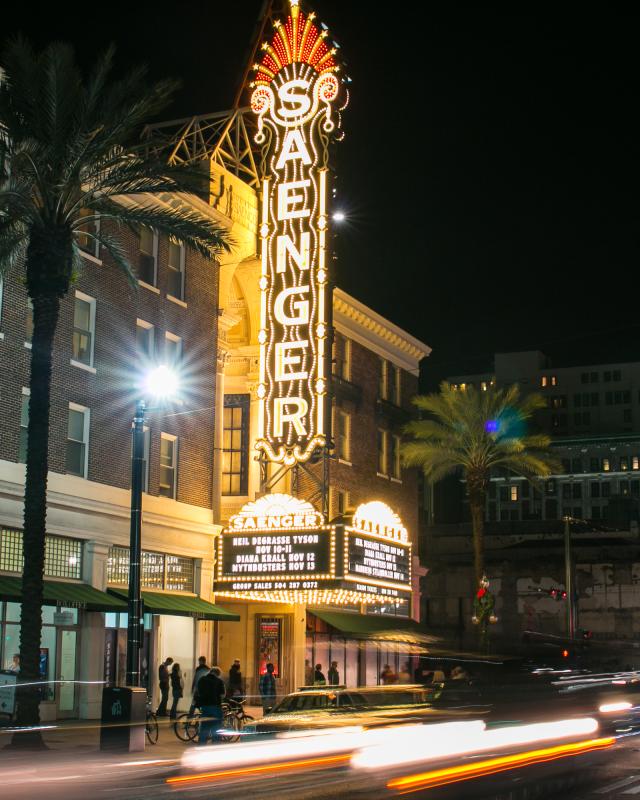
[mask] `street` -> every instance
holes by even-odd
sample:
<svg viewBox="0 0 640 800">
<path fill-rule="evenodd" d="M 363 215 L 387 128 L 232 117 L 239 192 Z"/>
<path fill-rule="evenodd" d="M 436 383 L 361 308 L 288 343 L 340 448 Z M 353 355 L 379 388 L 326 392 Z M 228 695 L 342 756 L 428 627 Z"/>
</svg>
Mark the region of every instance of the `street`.
<svg viewBox="0 0 640 800">
<path fill-rule="evenodd" d="M 605 750 L 509 770 L 484 777 L 432 788 L 394 789 L 388 785 L 397 776 L 424 772 L 424 764 L 414 764 L 394 773 L 380 770 L 354 771 L 350 766 L 350 753 L 267 762 L 262 765 L 219 769 L 184 770 L 181 757 L 186 753 L 196 753 L 195 746 L 180 744 L 167 725 L 163 725 L 158 746 L 146 748 L 144 753 L 122 754 L 103 754 L 97 748 L 97 729 L 62 729 L 44 734 L 51 748 L 35 755 L 4 748 L 0 757 L 0 779 L 5 793 L 13 798 L 46 798 L 72 800 L 83 798 L 124 798 L 135 800 L 159 797 L 216 798 L 276 797 L 288 800 L 307 799 L 320 800 L 331 797 L 390 797 L 408 793 L 416 797 L 445 798 L 471 797 L 522 800 L 538 797 L 560 797 L 564 800 L 622 798 L 640 794 L 640 740 L 635 736 L 624 737 Z M 431 761 L 429 770 L 440 766 Z M 78 745 L 79 736 L 86 743 Z M 488 752 L 482 759 L 495 755 Z"/>
</svg>

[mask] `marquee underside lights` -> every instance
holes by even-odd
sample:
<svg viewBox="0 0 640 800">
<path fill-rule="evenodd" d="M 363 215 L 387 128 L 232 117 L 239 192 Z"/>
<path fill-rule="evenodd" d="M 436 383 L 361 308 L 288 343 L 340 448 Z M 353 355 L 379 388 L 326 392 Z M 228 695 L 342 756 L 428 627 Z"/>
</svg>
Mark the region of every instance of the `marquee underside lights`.
<svg viewBox="0 0 640 800">
<path fill-rule="evenodd" d="M 263 45 L 264 54 L 261 63 L 256 65 L 251 106 L 259 121 L 255 142 L 263 148 L 265 171 L 262 189 L 261 246 L 261 281 L 260 377 L 257 390 L 259 405 L 257 448 L 271 461 L 290 465 L 307 460 L 327 443 L 327 380 L 330 373 L 328 274 L 326 259 L 328 223 L 327 198 L 328 147 L 340 124 L 338 104 L 341 88 L 334 50 L 326 47 L 326 32 L 315 25 L 313 13 L 307 16 L 294 4 L 285 23 L 276 22 L 273 38 Z"/>
</svg>

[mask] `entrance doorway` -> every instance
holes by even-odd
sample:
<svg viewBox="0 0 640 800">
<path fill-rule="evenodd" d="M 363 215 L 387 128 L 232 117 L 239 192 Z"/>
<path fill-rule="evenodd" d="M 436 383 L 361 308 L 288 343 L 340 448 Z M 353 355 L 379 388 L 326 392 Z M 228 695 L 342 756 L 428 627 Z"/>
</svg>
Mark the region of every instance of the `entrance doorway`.
<svg viewBox="0 0 640 800">
<path fill-rule="evenodd" d="M 57 701 L 57 718 L 73 718 L 78 716 L 78 695 L 76 682 L 77 676 L 77 631 L 73 628 L 57 628 L 57 653 L 56 674 L 60 682 L 57 685 L 58 689 L 56 693 Z"/>
</svg>

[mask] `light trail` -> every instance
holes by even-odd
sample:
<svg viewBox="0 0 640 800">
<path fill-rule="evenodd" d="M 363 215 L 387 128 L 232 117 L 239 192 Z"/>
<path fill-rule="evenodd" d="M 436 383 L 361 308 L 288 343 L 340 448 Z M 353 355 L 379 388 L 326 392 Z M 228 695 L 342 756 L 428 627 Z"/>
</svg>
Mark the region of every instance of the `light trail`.
<svg viewBox="0 0 640 800">
<path fill-rule="evenodd" d="M 604 749 L 613 745 L 616 740 L 612 737 L 587 740 L 504 756 L 464 765 L 435 770 L 393 779 L 387 782 L 387 788 L 405 794 L 495 774 L 515 769 Z"/>
<path fill-rule="evenodd" d="M 224 770 L 187 776 L 177 776 L 166 779 L 166 783 L 170 785 L 186 784 L 214 780 L 240 777 L 265 775 L 278 772 L 300 769 L 310 769 L 348 763 L 351 754 L 341 754 L 343 755 L 328 756 L 311 759 L 298 760 L 271 764 L 262 764 L 254 766 L 228 770 Z"/>
</svg>

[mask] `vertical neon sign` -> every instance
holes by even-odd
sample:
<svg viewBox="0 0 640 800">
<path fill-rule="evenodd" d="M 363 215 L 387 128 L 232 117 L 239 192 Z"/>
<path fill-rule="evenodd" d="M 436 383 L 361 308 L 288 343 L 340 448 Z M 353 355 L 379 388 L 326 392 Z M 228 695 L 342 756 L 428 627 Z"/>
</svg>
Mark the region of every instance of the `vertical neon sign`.
<svg viewBox="0 0 640 800">
<path fill-rule="evenodd" d="M 261 242 L 261 302 L 259 402 L 259 436 L 256 446 L 269 460 L 290 465 L 307 460 L 326 443 L 325 421 L 330 358 L 328 333 L 327 198 L 328 145 L 339 126 L 338 100 L 342 86 L 336 75 L 335 49 L 329 49 L 325 40 L 328 32 L 315 26 L 313 14 L 306 15 L 292 2 L 291 14 L 284 24 L 277 22 L 272 40 L 263 44 L 264 55 L 256 70 L 251 106 L 259 121 L 255 142 L 262 146 L 266 169 L 262 187 Z"/>
</svg>

